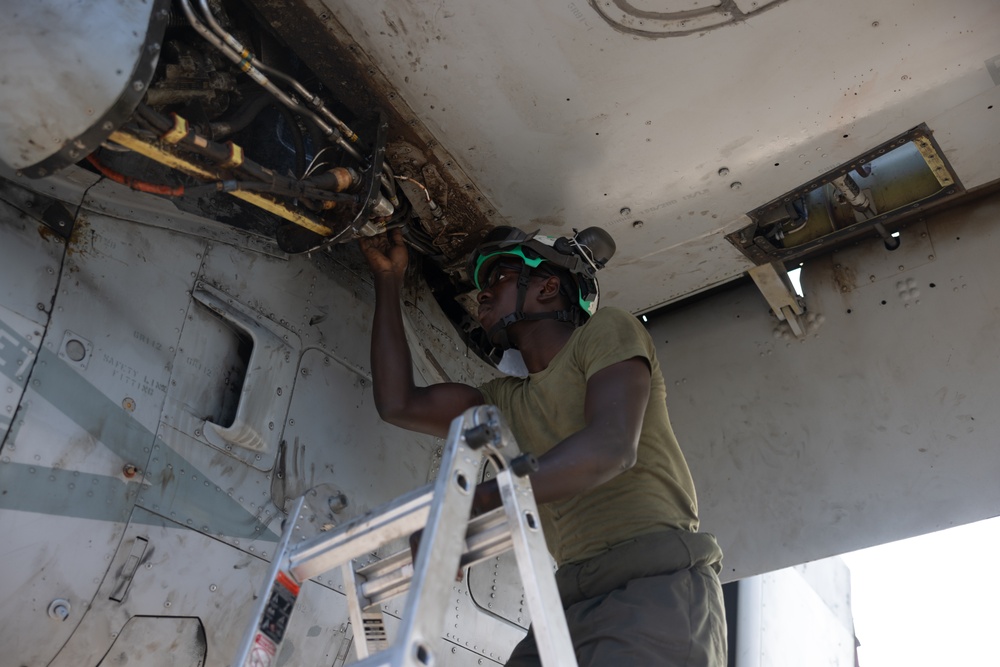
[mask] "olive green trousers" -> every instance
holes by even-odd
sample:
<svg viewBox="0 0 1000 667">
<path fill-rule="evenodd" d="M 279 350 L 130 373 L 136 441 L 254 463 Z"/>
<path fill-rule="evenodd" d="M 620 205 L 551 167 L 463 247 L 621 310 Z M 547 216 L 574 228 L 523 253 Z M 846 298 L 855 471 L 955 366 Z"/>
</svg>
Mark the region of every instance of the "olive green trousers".
<svg viewBox="0 0 1000 667">
<path fill-rule="evenodd" d="M 579 667 L 725 667 L 727 663 L 727 637 L 724 603 L 718 573 L 721 568 L 722 553 L 713 535 L 676 530 L 647 534 L 620 544 L 589 560 L 561 566 L 555 575 Z M 538 666 L 542 664 L 531 629 L 524 640 L 516 646 L 506 665 L 510 667 Z"/>
</svg>

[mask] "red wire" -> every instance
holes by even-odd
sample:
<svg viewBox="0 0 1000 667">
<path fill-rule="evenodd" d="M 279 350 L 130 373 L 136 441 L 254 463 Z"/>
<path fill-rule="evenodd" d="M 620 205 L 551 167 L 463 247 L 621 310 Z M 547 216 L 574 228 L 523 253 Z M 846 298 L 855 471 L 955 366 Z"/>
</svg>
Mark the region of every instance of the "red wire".
<svg viewBox="0 0 1000 667">
<path fill-rule="evenodd" d="M 174 196 L 178 197 L 184 195 L 184 186 L 174 187 L 154 184 L 139 180 L 122 174 L 111 169 L 99 162 L 95 156 L 92 154 L 87 156 L 87 160 L 104 176 L 116 182 L 138 191 L 159 195 Z"/>
</svg>

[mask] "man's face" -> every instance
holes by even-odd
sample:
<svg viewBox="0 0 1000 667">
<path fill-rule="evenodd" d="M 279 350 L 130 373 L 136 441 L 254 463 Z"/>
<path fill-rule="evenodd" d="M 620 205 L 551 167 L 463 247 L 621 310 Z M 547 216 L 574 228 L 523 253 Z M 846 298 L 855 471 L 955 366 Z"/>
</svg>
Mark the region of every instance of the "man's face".
<svg viewBox="0 0 1000 667">
<path fill-rule="evenodd" d="M 476 297 L 479 303 L 478 316 L 481 325 L 487 332 L 501 318 L 515 311 L 517 304 L 517 284 L 522 265 L 514 260 L 498 260 L 489 270 L 482 289 Z"/>
</svg>

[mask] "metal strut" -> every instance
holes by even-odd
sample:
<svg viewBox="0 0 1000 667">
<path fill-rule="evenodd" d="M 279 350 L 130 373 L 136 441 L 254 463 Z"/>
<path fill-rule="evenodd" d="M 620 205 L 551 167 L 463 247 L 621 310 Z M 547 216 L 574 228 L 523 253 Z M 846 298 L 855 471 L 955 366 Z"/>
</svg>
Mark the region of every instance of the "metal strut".
<svg viewBox="0 0 1000 667">
<path fill-rule="evenodd" d="M 265 583 L 254 607 L 252 622 L 233 664 L 237 667 L 271 667 L 275 662 L 302 583 L 338 567 L 342 569 L 359 667 L 428 667 L 441 664 L 444 657 L 441 639 L 451 586 L 460 567 L 471 566 L 513 548 L 542 662 L 547 667 L 577 667 L 528 475 L 538 465 L 530 455 L 522 455 L 495 406 L 473 407 L 452 422 L 437 482 L 409 493 L 388 504 L 329 531 L 303 538 L 318 515 L 307 508 L 325 500 L 315 488 L 297 500 L 288 518 Z M 476 477 L 485 458 L 495 463 L 502 506 L 477 517 L 469 519 Z M 423 534 L 415 563 L 408 548 L 357 569 L 352 560 L 422 529 Z M 408 593 L 396 641 L 389 642 L 380 605 L 391 598 Z"/>
</svg>

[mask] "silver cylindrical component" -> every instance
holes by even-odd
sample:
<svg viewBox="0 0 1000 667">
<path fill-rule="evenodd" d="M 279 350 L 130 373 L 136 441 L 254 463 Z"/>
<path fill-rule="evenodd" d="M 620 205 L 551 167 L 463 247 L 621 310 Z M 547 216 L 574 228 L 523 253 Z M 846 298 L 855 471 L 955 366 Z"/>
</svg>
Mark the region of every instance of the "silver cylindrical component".
<svg viewBox="0 0 1000 667">
<path fill-rule="evenodd" d="M 860 188 L 856 182 L 847 174 L 833 180 L 832 184 L 845 198 L 848 203 L 854 208 L 859 211 L 865 211 L 869 209 L 871 205 L 870 199 Z"/>
<path fill-rule="evenodd" d="M 381 218 L 391 216 L 395 210 L 391 203 L 383 196 L 380 194 L 372 208 L 371 211 L 372 216 Z"/>
</svg>

